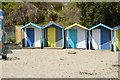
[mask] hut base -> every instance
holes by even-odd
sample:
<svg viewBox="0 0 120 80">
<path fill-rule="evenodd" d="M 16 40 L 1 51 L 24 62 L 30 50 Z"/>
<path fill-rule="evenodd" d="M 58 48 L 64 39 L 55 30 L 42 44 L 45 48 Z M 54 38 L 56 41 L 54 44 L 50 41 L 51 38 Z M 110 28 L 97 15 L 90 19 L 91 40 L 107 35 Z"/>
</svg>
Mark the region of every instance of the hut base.
<svg viewBox="0 0 120 80">
<path fill-rule="evenodd" d="M 63 47 L 44 47 L 44 49 L 63 49 Z"/>
<path fill-rule="evenodd" d="M 24 47 L 21 49 L 41 49 L 41 47 Z"/>
</svg>

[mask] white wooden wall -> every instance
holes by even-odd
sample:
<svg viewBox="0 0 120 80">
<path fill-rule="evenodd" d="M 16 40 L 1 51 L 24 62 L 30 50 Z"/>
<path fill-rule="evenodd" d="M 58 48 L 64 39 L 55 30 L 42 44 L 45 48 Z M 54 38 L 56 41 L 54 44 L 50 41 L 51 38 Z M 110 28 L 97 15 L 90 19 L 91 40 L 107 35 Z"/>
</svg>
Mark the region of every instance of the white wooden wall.
<svg viewBox="0 0 120 80">
<path fill-rule="evenodd" d="M 25 47 L 27 47 L 27 32 L 25 27 L 24 33 L 25 43 Z"/>
<path fill-rule="evenodd" d="M 34 31 L 35 35 L 34 33 L 35 37 L 35 41 L 34 39 L 35 43 L 34 42 L 35 46 L 36 47 L 41 47 L 41 44 L 42 40 L 41 42 L 42 38 L 42 30 L 37 28 L 34 28 Z"/>
<path fill-rule="evenodd" d="M 86 30 L 80 27 L 75 27 L 77 30 L 77 36 L 78 44 L 77 42 L 78 48 L 87 48 L 87 44 L 86 41 L 87 43 L 86 39 L 87 41 L 86 36 Z"/>
<path fill-rule="evenodd" d="M 69 29 L 67 29 L 66 32 L 66 48 L 69 48 Z"/>
<path fill-rule="evenodd" d="M 101 45 L 101 43 L 99 42 L 101 42 L 100 38 L 101 40 L 100 35 L 101 37 L 101 33 L 100 29 L 96 29 L 92 30 L 92 49 L 100 49 Z"/>
</svg>

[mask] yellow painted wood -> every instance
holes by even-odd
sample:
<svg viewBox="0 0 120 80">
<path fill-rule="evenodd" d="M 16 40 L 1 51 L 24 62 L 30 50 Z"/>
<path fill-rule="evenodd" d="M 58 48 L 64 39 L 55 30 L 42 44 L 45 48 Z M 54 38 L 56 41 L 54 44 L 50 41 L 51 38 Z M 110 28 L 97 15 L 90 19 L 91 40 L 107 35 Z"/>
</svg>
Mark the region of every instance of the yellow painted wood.
<svg viewBox="0 0 120 80">
<path fill-rule="evenodd" d="M 79 24 L 75 23 L 75 24 L 69 26 L 64 29 L 66 30 L 72 28 L 70 27 L 78 26 L 84 29 L 89 29 Z"/>
<path fill-rule="evenodd" d="M 48 47 L 56 47 L 56 29 L 53 27 L 49 27 L 48 30 Z"/>
<path fill-rule="evenodd" d="M 120 50 L 120 29 L 118 30 L 116 30 L 116 42 L 117 50 Z"/>
<path fill-rule="evenodd" d="M 17 25 L 15 26 L 16 30 L 15 28 L 16 34 L 16 43 L 22 42 L 20 41 L 24 38 L 21 39 L 21 32 L 23 37 L 24 33 L 23 35 L 23 28 L 21 31 L 20 27 L 24 26 L 22 25 Z"/>
</svg>

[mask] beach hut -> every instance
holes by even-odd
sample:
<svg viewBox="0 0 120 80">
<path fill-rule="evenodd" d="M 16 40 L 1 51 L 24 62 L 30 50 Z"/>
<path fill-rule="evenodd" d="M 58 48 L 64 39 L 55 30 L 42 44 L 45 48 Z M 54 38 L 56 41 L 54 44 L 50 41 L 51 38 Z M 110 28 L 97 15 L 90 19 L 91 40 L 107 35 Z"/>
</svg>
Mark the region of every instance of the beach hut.
<svg viewBox="0 0 120 80">
<path fill-rule="evenodd" d="M 26 25 L 21 27 L 20 29 L 24 29 L 20 31 L 23 31 L 24 31 L 24 35 L 25 36 L 21 36 L 23 40 L 22 41 L 22 46 L 25 47 L 36 47 L 41 48 L 42 46 L 42 27 L 30 22 L 31 23 L 26 24 Z M 23 32 L 20 32 L 22 33 L 23 33 Z M 23 39 L 23 37 L 24 37 L 24 38 Z"/>
<path fill-rule="evenodd" d="M 64 48 L 64 27 L 61 26 L 53 22 L 43 27 L 43 32 L 44 30 L 43 34 L 44 32 L 43 37 L 43 47 L 46 48 Z"/>
<path fill-rule="evenodd" d="M 91 28 L 88 29 L 89 33 L 89 49 L 93 49 L 104 50 L 108 50 L 112 48 L 112 31 L 113 29 L 101 23 L 97 25 L 96 25 Z"/>
<path fill-rule="evenodd" d="M 115 27 L 112 29 L 114 29 L 113 33 L 114 32 L 113 36 L 114 38 L 113 42 L 114 44 L 114 51 L 120 51 L 120 26 Z"/>
<path fill-rule="evenodd" d="M 83 49 L 87 48 L 87 29 L 89 29 L 79 24 L 75 23 L 75 24 L 69 26 L 65 28 L 66 32 L 65 31 L 66 35 L 66 48 L 83 48 Z"/>
<path fill-rule="evenodd" d="M 3 10 L 0 10 L 0 49 L 2 49 L 2 45 L 4 44 L 4 36 L 3 34 L 4 30 L 3 32 L 4 28 L 4 17 L 3 19 L 4 14 Z"/>
<path fill-rule="evenodd" d="M 20 36 L 24 36 L 24 33 L 20 33 L 23 32 L 23 28 L 21 32 L 20 26 L 21 27 L 24 25 L 16 25 L 15 28 L 16 39 L 16 43 L 21 43 L 23 41 L 21 41 L 23 37 Z"/>
</svg>

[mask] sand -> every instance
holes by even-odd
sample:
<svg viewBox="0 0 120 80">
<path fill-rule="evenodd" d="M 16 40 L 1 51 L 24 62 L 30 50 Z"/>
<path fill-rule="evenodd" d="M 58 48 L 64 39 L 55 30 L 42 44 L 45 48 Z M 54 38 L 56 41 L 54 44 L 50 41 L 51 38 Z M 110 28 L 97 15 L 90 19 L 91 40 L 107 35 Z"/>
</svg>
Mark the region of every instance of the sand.
<svg viewBox="0 0 120 80">
<path fill-rule="evenodd" d="M 12 54 L 8 54 L 9 59 L 7 61 L 3 61 L 2 64 L 2 77 L 5 78 L 118 78 L 118 66 L 115 65 L 118 65 L 118 52 L 105 51 L 101 51 L 95 50 L 96 51 L 88 50 L 82 50 L 66 49 L 62 50 L 46 49 L 45 50 L 41 49 L 19 49 L 17 50 L 12 50 Z M 68 54 L 68 52 L 76 52 L 76 54 Z"/>
</svg>

